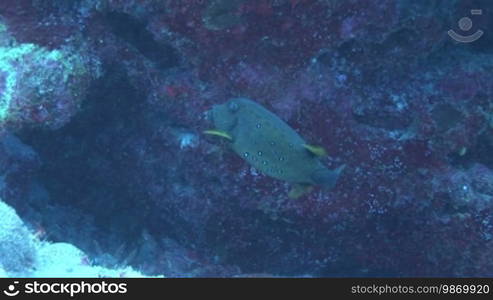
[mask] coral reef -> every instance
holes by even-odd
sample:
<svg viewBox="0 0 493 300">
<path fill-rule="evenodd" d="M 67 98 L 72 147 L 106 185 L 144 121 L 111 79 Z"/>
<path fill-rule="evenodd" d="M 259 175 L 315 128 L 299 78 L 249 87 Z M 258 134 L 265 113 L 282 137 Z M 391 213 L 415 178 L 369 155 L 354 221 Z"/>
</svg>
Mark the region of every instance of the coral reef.
<svg viewBox="0 0 493 300">
<path fill-rule="evenodd" d="M 146 275 L 140 273 L 129 267 L 114 269 L 110 269 L 92 264 L 89 259 L 83 252 L 72 245 L 64 243 L 50 243 L 39 240 L 39 235 L 32 234 L 26 227 L 15 211 L 0 199 L 0 215 L 2 222 L 0 229 L 0 277 L 86 277 L 145 277 Z"/>
<path fill-rule="evenodd" d="M 5 39 L 9 40 L 9 45 L 0 47 L 0 126 L 4 127 L 17 128 L 29 125 L 44 126 L 54 129 L 59 128 L 69 121 L 72 116 L 76 113 L 91 81 L 99 75 L 97 62 L 73 53 L 67 49 L 50 50 L 31 43 L 18 44 L 6 36 L 0 44 L 6 44 Z"/>
</svg>

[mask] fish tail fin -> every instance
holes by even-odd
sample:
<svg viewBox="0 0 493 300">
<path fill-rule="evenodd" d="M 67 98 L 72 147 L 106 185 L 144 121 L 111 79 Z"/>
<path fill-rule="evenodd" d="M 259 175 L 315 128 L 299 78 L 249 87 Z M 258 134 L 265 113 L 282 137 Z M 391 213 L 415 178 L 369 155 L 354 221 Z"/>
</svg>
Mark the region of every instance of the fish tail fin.
<svg viewBox="0 0 493 300">
<path fill-rule="evenodd" d="M 320 169 L 316 171 L 312 174 L 312 178 L 316 184 L 322 185 L 324 188 L 331 189 L 335 186 L 340 175 L 343 171 L 345 169 L 346 165 L 345 164 L 333 170 L 327 169 Z"/>
</svg>

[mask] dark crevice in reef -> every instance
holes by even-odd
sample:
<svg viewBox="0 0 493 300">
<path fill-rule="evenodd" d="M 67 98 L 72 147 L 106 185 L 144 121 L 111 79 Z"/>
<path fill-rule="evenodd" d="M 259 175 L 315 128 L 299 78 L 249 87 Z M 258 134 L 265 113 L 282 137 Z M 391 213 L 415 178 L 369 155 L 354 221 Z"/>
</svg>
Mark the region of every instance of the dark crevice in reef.
<svg viewBox="0 0 493 300">
<path fill-rule="evenodd" d="M 85 251 L 95 251 L 102 250 L 113 254 L 117 245 L 129 245 L 140 239 L 147 216 L 142 208 L 147 200 L 146 194 L 138 185 L 134 184 L 134 180 L 127 170 L 131 167 L 128 163 L 126 144 L 143 129 L 144 123 L 142 99 L 147 98 L 129 84 L 126 73 L 117 66 L 111 66 L 103 77 L 94 84 L 80 112 L 64 127 L 55 131 L 36 129 L 27 129 L 19 133 L 20 138 L 40 155 L 42 163 L 37 179 L 40 186 L 45 187 L 50 197 L 45 206 L 36 208 L 41 215 L 43 224 L 50 233 L 50 240 L 71 242 Z M 32 206 L 40 206 L 33 201 Z M 95 244 L 87 244 L 93 240 Z"/>
<path fill-rule="evenodd" d="M 111 12 L 106 14 L 105 19 L 111 30 L 114 34 L 134 47 L 145 57 L 156 64 L 162 69 L 167 69 L 178 66 L 180 61 L 178 53 L 172 46 L 156 41 L 151 34 L 146 28 L 146 24 L 125 13 Z"/>
<path fill-rule="evenodd" d="M 493 151 L 493 136 L 491 131 L 487 131 L 480 135 L 479 135 L 474 146 L 469 149 L 464 155 L 460 155 L 455 152 L 449 155 L 449 159 L 452 165 L 458 167 L 467 168 L 471 167 L 475 163 L 479 163 L 484 165 L 493 171 L 493 158 L 491 154 Z"/>
</svg>

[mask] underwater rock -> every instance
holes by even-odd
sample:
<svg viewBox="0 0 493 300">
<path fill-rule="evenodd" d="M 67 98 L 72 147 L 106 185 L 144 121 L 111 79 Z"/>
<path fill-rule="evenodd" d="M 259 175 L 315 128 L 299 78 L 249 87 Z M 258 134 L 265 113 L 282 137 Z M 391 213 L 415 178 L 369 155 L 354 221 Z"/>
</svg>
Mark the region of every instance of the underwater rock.
<svg viewBox="0 0 493 300">
<path fill-rule="evenodd" d="M 38 126 L 54 129 L 59 128 L 69 121 L 72 116 L 78 111 L 79 106 L 83 99 L 92 80 L 99 76 L 99 67 L 97 61 L 80 53 L 73 53 L 68 49 L 51 50 L 32 44 L 15 44 L 11 46 L 0 47 L 0 126 L 6 126 L 17 128 L 24 126 Z"/>
<path fill-rule="evenodd" d="M 244 21 L 240 15 L 238 11 L 241 4 L 246 1 L 242 0 L 212 0 L 208 5 L 204 12 L 203 18 L 205 27 L 211 30 L 224 30 L 240 24 Z"/>
</svg>

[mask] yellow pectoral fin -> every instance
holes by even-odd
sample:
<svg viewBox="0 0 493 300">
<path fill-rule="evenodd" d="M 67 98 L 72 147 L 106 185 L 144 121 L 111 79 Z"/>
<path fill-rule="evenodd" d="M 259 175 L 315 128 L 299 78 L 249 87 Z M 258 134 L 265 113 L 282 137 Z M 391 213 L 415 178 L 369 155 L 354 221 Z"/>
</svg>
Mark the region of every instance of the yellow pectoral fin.
<svg viewBox="0 0 493 300">
<path fill-rule="evenodd" d="M 288 197 L 292 199 L 296 199 L 304 195 L 305 194 L 310 192 L 313 188 L 313 186 L 309 185 L 299 184 L 295 184 L 289 192 L 288 195 Z"/>
<path fill-rule="evenodd" d="M 327 154 L 326 150 L 323 147 L 319 146 L 312 145 L 306 144 L 302 144 L 303 147 L 313 154 L 320 157 L 322 156 L 326 156 Z"/>
<path fill-rule="evenodd" d="M 218 136 L 225 138 L 229 140 L 232 140 L 232 136 L 227 133 L 223 131 L 217 130 L 206 130 L 202 132 L 205 134 L 206 134 Z"/>
</svg>

